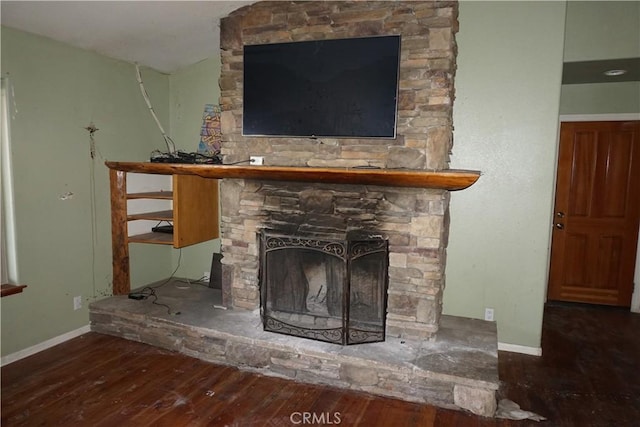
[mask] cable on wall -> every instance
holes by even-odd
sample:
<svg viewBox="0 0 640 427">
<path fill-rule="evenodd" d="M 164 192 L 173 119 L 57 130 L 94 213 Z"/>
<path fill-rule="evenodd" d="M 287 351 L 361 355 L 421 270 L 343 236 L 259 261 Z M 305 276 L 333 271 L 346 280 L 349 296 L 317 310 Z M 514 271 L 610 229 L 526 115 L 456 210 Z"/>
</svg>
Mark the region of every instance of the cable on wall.
<svg viewBox="0 0 640 427">
<path fill-rule="evenodd" d="M 154 110 L 147 92 L 146 92 L 139 67 L 137 63 L 135 64 L 136 72 L 136 77 L 143 97 L 148 108 L 160 131 L 166 144 L 167 148 L 169 154 L 173 154 L 176 152 L 175 145 L 172 139 L 167 135 Z"/>
<path fill-rule="evenodd" d="M 92 121 L 90 124 L 83 129 L 89 131 L 89 138 L 90 166 L 89 174 L 90 184 L 90 208 L 92 228 L 91 234 L 92 252 L 92 258 L 91 262 L 93 297 L 96 298 L 96 281 L 95 277 L 96 255 L 98 239 L 97 222 L 96 192 L 95 169 L 96 145 L 94 134 L 99 130 Z"/>
</svg>

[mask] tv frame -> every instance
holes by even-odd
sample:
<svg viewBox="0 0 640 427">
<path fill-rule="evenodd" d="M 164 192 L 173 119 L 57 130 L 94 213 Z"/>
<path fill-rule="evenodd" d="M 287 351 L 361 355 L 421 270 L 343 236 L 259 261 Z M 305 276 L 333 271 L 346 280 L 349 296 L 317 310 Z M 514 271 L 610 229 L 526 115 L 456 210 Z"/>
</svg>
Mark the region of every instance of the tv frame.
<svg viewBox="0 0 640 427">
<path fill-rule="evenodd" d="M 258 131 L 247 132 L 246 98 L 247 82 L 247 67 L 245 62 L 243 73 L 243 94 L 242 135 L 248 137 L 270 137 L 303 138 L 368 139 L 395 139 L 397 135 L 399 86 L 401 58 L 401 35 L 395 34 L 375 36 L 329 39 L 246 45 L 244 47 L 243 59 L 247 62 L 247 51 L 257 50 L 260 55 L 260 50 L 271 49 L 277 49 L 279 55 L 283 55 L 282 51 L 293 50 L 302 55 L 311 55 L 309 48 L 315 46 L 328 47 L 331 52 L 324 54 L 328 58 L 337 55 L 335 51 L 337 45 L 343 44 L 342 49 L 350 42 L 359 43 L 372 43 L 384 38 L 397 45 L 393 52 L 393 60 L 398 63 L 395 68 L 395 80 L 393 98 L 393 116 L 392 123 L 388 123 L 384 133 L 380 131 L 370 134 L 354 134 L 343 132 L 337 132 L 333 134 L 329 134 L 306 132 L 289 133 L 283 132 L 273 132 L 265 133 Z M 364 55 L 356 60 L 363 61 L 370 61 L 375 58 L 368 57 Z M 374 46 L 368 46 L 369 52 Z M 385 108 L 390 108 L 387 102 Z M 353 50 L 353 46 L 346 46 L 350 48 Z M 387 112 L 387 117 L 392 116 Z M 249 55 L 255 54 L 249 51 Z M 323 111 L 329 111 L 326 107 Z"/>
</svg>

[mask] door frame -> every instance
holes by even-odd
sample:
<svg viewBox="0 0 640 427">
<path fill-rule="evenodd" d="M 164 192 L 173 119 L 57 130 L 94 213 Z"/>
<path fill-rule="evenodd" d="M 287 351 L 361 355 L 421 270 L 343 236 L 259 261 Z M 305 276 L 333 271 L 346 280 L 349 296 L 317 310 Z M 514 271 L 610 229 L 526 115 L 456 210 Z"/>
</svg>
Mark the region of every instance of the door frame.
<svg viewBox="0 0 640 427">
<path fill-rule="evenodd" d="M 640 121 L 640 113 L 620 113 L 616 114 L 569 114 L 559 115 L 558 129 L 554 173 L 553 195 L 555 200 L 555 192 L 557 177 L 558 160 L 560 141 L 560 130 L 562 122 L 609 121 Z M 634 286 L 631 303 L 630 311 L 640 313 L 640 230 L 637 249 L 634 276 Z M 547 277 L 549 273 L 551 257 L 551 247 L 552 241 L 550 237 L 549 244 L 547 271 Z M 549 224 L 553 223 L 553 210 L 550 214 L 550 220 Z M 547 288 L 545 292 L 545 300 L 548 290 L 548 279 L 547 281 Z M 549 234 L 551 235 L 552 229 L 550 224 Z M 555 201 L 553 206 L 552 211 L 555 207 Z"/>
</svg>

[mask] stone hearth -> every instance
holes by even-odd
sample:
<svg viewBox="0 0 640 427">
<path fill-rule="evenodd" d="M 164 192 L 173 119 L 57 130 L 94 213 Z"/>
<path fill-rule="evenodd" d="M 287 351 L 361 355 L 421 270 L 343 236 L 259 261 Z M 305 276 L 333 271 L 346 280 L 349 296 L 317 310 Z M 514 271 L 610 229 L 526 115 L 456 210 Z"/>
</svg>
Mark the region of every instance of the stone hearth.
<svg viewBox="0 0 640 427">
<path fill-rule="evenodd" d="M 302 382 L 328 385 L 455 409 L 465 409 L 484 416 L 492 416 L 495 409 L 495 393 L 499 386 L 497 344 L 495 323 L 442 315 L 440 330 L 435 340 L 389 338 L 384 342 L 355 346 L 344 346 L 265 332 L 257 312 L 245 310 L 226 310 L 214 307 L 221 305 L 221 291 L 193 284 L 189 286 L 175 280 L 157 289 L 158 303 L 169 305 L 172 315 L 165 307 L 153 304 L 151 299 L 139 301 L 129 299 L 125 296 L 115 296 L 90 304 L 91 331 L 113 335 L 175 351 L 218 364 L 237 366 L 241 369 Z"/>
</svg>

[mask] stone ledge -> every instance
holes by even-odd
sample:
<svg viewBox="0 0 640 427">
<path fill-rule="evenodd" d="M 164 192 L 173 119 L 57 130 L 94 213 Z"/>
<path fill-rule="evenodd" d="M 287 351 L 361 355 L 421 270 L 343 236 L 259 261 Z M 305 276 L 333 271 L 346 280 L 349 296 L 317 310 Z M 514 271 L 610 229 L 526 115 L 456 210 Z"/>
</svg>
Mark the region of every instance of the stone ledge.
<svg viewBox="0 0 640 427">
<path fill-rule="evenodd" d="M 496 327 L 494 323 L 475 320 L 443 316 L 443 326 L 434 340 L 387 338 L 386 342 L 349 346 L 344 346 L 286 336 L 263 331 L 258 311 L 214 309 L 214 304 L 220 304 L 220 291 L 195 285 L 188 289 L 179 289 L 170 283 L 155 290 L 160 302 L 171 307 L 172 312 L 180 315 L 169 315 L 166 308 L 152 304 L 150 300 L 135 301 L 123 296 L 112 297 L 90 304 L 91 327 L 93 331 L 113 335 L 175 351 L 210 362 L 235 366 L 241 369 L 302 382 L 327 385 L 450 408 L 464 409 L 483 416 L 492 416 L 495 408 L 491 403 L 499 386 Z"/>
</svg>

